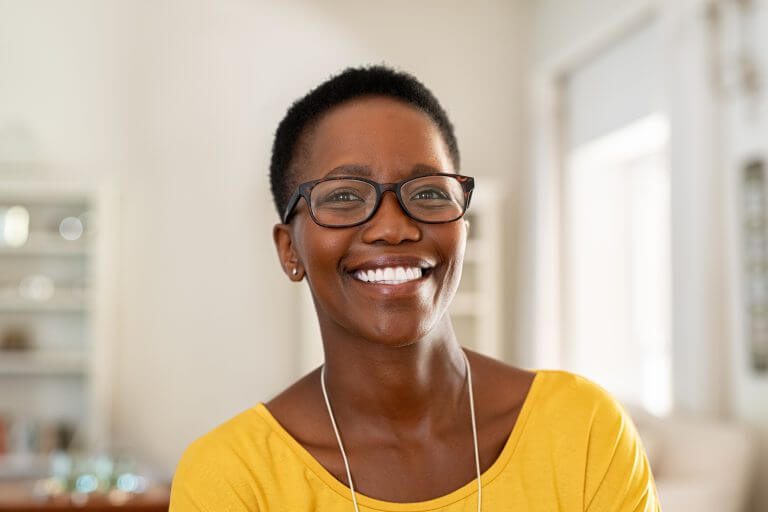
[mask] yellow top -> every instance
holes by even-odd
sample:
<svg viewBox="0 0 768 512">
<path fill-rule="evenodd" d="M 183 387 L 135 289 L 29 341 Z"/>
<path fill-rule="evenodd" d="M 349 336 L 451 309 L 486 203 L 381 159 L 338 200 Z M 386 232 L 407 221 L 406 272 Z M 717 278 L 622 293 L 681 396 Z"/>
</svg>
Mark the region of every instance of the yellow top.
<svg viewBox="0 0 768 512">
<path fill-rule="evenodd" d="M 661 510 L 648 461 L 634 425 L 619 403 L 600 386 L 576 374 L 557 370 L 538 370 L 517 421 L 499 457 L 482 475 L 483 511 L 521 511 L 657 512 Z M 350 489 L 335 478 L 279 424 L 263 404 L 258 405 L 236 416 L 194 442 L 186 450 L 177 468 L 172 487 L 170 512 L 291 511 L 353 512 Z M 438 511 L 463 512 L 476 510 L 477 482 L 473 480 L 448 494 L 421 502 L 399 503 L 374 499 L 358 493 L 357 499 L 361 512 L 428 512 Z"/>
</svg>

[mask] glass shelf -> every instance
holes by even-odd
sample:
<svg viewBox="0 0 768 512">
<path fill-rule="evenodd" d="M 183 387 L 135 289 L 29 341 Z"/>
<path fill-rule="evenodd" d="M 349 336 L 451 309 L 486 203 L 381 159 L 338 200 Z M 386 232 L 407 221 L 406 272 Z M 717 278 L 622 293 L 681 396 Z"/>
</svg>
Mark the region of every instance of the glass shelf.
<svg viewBox="0 0 768 512">
<path fill-rule="evenodd" d="M 16 351 L 8 350 L 0 350 L 0 376 L 26 376 L 49 375 L 83 375 L 87 373 L 87 356 L 83 351 L 20 350 Z"/>
<path fill-rule="evenodd" d="M 20 298 L 16 298 L 8 297 L 4 298 L 0 297 L 0 313 L 5 312 L 72 312 L 76 313 L 80 312 L 84 312 L 88 310 L 88 304 L 85 298 L 72 293 L 60 293 L 58 290 L 56 295 L 50 299 L 43 301 L 37 301 Z"/>
<path fill-rule="evenodd" d="M 42 232 L 31 232 L 25 244 L 19 247 L 14 247 L 6 245 L 0 245 L 0 256 L 10 256 L 18 255 L 31 256 L 39 255 L 48 256 L 88 256 L 88 245 L 90 241 L 86 236 L 75 241 L 69 241 L 62 238 L 58 233 Z"/>
</svg>

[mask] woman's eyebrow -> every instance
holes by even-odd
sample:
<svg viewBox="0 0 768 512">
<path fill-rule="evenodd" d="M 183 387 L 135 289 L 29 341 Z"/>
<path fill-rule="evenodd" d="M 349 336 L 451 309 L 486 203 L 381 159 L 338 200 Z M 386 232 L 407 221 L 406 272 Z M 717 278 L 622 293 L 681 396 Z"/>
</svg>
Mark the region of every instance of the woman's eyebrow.
<svg viewBox="0 0 768 512">
<path fill-rule="evenodd" d="M 441 169 L 439 169 L 427 164 L 417 164 L 412 167 L 411 173 L 412 175 L 419 174 L 443 173 L 450 172 L 454 171 L 448 171 Z"/>
<path fill-rule="evenodd" d="M 336 175 L 354 175 L 368 177 L 372 176 L 372 171 L 369 166 L 353 164 L 344 164 L 334 168 L 325 175 L 325 177 L 328 177 Z"/>
<path fill-rule="evenodd" d="M 329 177 L 337 175 L 350 175 L 367 177 L 371 177 L 373 173 L 372 169 L 368 166 L 355 164 L 344 164 L 334 168 L 325 175 L 325 177 Z M 415 164 L 411 170 L 410 175 L 424 174 L 442 172 L 447 172 L 426 164 Z"/>
</svg>

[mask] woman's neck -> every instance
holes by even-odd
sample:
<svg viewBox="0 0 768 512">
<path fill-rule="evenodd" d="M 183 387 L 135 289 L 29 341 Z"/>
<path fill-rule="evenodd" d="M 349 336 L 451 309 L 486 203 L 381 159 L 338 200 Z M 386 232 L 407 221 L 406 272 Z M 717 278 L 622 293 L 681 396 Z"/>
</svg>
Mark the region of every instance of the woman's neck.
<svg viewBox="0 0 768 512">
<path fill-rule="evenodd" d="M 335 415 L 342 422 L 346 419 L 361 424 L 374 424 L 401 429 L 435 428 L 454 421 L 456 408 L 465 400 L 466 370 L 461 348 L 456 340 L 448 315 L 426 337 L 402 347 L 391 347 L 344 333 L 323 331 L 326 372 L 326 384 Z"/>
</svg>

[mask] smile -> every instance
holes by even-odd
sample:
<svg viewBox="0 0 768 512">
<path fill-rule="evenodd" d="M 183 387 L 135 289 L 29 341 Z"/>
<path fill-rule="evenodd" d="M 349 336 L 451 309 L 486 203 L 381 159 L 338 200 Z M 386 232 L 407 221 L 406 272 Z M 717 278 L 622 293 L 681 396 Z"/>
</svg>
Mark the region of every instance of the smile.
<svg viewBox="0 0 768 512">
<path fill-rule="evenodd" d="M 352 274 L 353 278 L 359 281 L 370 283 L 396 285 L 401 284 L 420 279 L 425 274 L 421 267 L 405 267 L 399 266 L 397 267 L 384 267 L 375 269 L 359 270 Z"/>
</svg>

